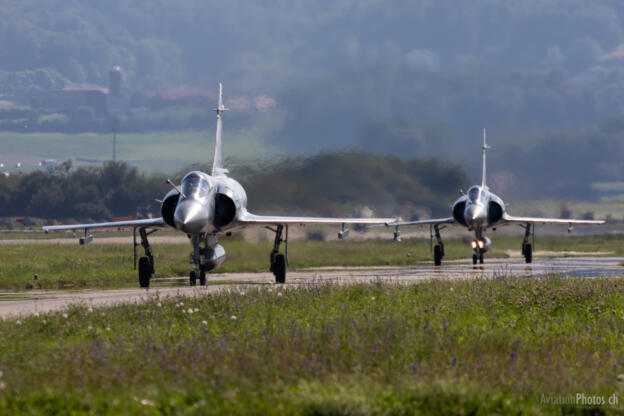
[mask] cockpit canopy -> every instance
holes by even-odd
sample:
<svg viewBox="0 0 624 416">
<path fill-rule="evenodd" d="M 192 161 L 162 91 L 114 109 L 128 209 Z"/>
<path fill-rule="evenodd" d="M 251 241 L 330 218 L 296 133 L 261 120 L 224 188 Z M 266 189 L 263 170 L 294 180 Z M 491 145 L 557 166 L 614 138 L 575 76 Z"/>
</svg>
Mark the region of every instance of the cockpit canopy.
<svg viewBox="0 0 624 416">
<path fill-rule="evenodd" d="M 480 199 L 483 192 L 481 188 L 477 186 L 472 186 L 468 191 L 467 196 L 469 200 L 473 203 Z"/>
<path fill-rule="evenodd" d="M 181 188 L 182 192 L 187 198 L 202 199 L 210 192 L 211 188 L 211 184 L 209 179 L 195 172 L 190 172 L 192 173 L 187 174 L 183 180 Z"/>
</svg>

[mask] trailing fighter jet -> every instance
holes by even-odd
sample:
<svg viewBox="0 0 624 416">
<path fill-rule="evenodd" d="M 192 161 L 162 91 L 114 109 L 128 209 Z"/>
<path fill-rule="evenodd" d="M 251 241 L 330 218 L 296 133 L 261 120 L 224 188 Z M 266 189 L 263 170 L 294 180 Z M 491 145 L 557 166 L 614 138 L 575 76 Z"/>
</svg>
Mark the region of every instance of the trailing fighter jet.
<svg viewBox="0 0 624 416">
<path fill-rule="evenodd" d="M 397 220 L 393 218 L 327 218 L 255 215 L 247 211 L 247 195 L 241 184 L 228 176 L 228 170 L 223 167 L 222 152 L 222 114 L 228 110 L 223 104 L 222 84 L 219 84 L 218 105 L 216 109 L 216 144 L 211 175 L 197 171 L 186 173 L 180 187 L 168 180 L 173 189 L 166 194 L 162 201 L 161 218 L 87 224 L 51 226 L 43 227 L 44 232 L 66 230 L 84 229 L 84 237 L 80 238 L 80 244 L 89 243 L 93 238 L 89 233 L 90 229 L 128 227 L 133 227 L 135 269 L 137 264 L 137 247 L 141 244 L 146 254 L 138 259 L 139 283 L 141 287 L 149 287 L 151 277 L 154 273 L 154 260 L 148 238 L 150 234 L 163 228 L 170 227 L 188 235 L 191 241 L 193 249 L 190 258 L 194 268 L 190 273 L 190 284 L 195 285 L 198 279 L 201 286 L 206 284 L 206 273 L 222 264 L 226 257 L 225 249 L 217 243 L 220 235 L 230 236 L 232 232 L 248 227 L 255 226 L 265 227 L 275 233 L 273 249 L 270 254 L 270 269 L 274 275 L 277 283 L 284 283 L 288 258 L 288 226 L 294 224 L 338 224 L 343 226 L 337 237 L 341 239 L 347 236 L 348 231 L 345 224 L 387 224 Z M 284 254 L 280 253 L 280 243 L 284 243 Z M 137 244 L 137 229 L 141 242 Z"/>
<path fill-rule="evenodd" d="M 464 226 L 470 231 L 474 231 L 475 239 L 470 242 L 473 253 L 472 259 L 474 264 L 484 264 L 484 255 L 492 245 L 492 241 L 483 234 L 489 228 L 496 230 L 496 226 L 516 223 L 525 229 L 524 238 L 522 244 L 522 253 L 525 258 L 526 263 L 532 263 L 533 244 L 529 241 L 530 237 L 534 237 L 535 224 L 568 224 L 570 231 L 573 224 L 603 224 L 603 221 L 550 218 L 518 217 L 512 216 L 507 213 L 502 199 L 490 191 L 486 183 L 486 152 L 490 148 L 486 143 L 486 132 L 484 128 L 483 133 L 482 158 L 482 184 L 473 186 L 452 205 L 452 216 L 446 218 L 404 222 L 389 223 L 385 226 L 395 226 L 394 239 L 400 241 L 399 226 L 418 225 L 429 225 L 431 241 L 435 236 L 436 242 L 434 249 L 434 265 L 440 265 L 444 254 L 444 245 L 441 238 L 440 231 L 447 224 L 454 224 Z"/>
</svg>

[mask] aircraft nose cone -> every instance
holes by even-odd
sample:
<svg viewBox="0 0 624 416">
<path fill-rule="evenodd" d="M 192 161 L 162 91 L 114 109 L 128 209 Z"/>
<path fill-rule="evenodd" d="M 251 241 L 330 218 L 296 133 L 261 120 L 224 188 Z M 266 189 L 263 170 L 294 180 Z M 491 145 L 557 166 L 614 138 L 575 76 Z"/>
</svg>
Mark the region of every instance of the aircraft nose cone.
<svg viewBox="0 0 624 416">
<path fill-rule="evenodd" d="M 208 221 L 208 216 L 203 205 L 196 201 L 190 200 L 183 200 L 178 204 L 174 213 L 174 221 L 178 229 L 188 234 L 198 234 Z"/>
<path fill-rule="evenodd" d="M 467 224 L 474 228 L 483 226 L 486 222 L 487 218 L 487 214 L 483 206 L 474 204 L 469 204 L 466 208 L 464 213 L 464 217 Z"/>
</svg>

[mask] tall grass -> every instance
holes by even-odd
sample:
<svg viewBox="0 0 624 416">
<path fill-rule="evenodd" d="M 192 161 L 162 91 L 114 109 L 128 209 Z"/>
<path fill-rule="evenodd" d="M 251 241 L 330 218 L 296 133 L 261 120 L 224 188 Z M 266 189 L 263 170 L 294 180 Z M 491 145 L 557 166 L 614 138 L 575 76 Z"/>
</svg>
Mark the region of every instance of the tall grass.
<svg viewBox="0 0 624 416">
<path fill-rule="evenodd" d="M 14 414 L 302 414 L 510 414 L 615 413 L 622 410 L 605 405 L 592 408 L 541 404 L 542 395 L 621 395 L 624 369 L 624 283 L 618 279 L 502 279 L 489 281 L 432 281 L 417 285 L 363 284 L 351 286 L 313 285 L 300 289 L 272 288 L 248 288 L 196 298 L 155 299 L 144 304 L 92 310 L 87 306 L 73 307 L 66 312 L 0 321 L 0 414 Z"/>
</svg>

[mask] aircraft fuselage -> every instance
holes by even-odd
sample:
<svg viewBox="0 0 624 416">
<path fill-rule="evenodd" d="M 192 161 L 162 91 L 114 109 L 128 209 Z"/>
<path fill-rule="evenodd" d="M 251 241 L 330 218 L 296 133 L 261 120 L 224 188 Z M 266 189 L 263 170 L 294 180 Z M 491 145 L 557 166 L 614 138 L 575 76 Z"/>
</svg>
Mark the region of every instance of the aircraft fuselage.
<svg viewBox="0 0 624 416">
<path fill-rule="evenodd" d="M 495 227 L 503 218 L 505 211 L 505 205 L 501 198 L 488 190 L 487 186 L 483 186 L 475 185 L 469 189 L 467 193 L 455 201 L 452 209 L 454 218 L 456 222 L 464 226 L 475 233 L 475 240 L 471 242 L 471 246 L 477 252 L 482 253 L 487 251 L 491 245 L 491 241 L 484 236 L 484 232 L 491 227 Z"/>
</svg>

